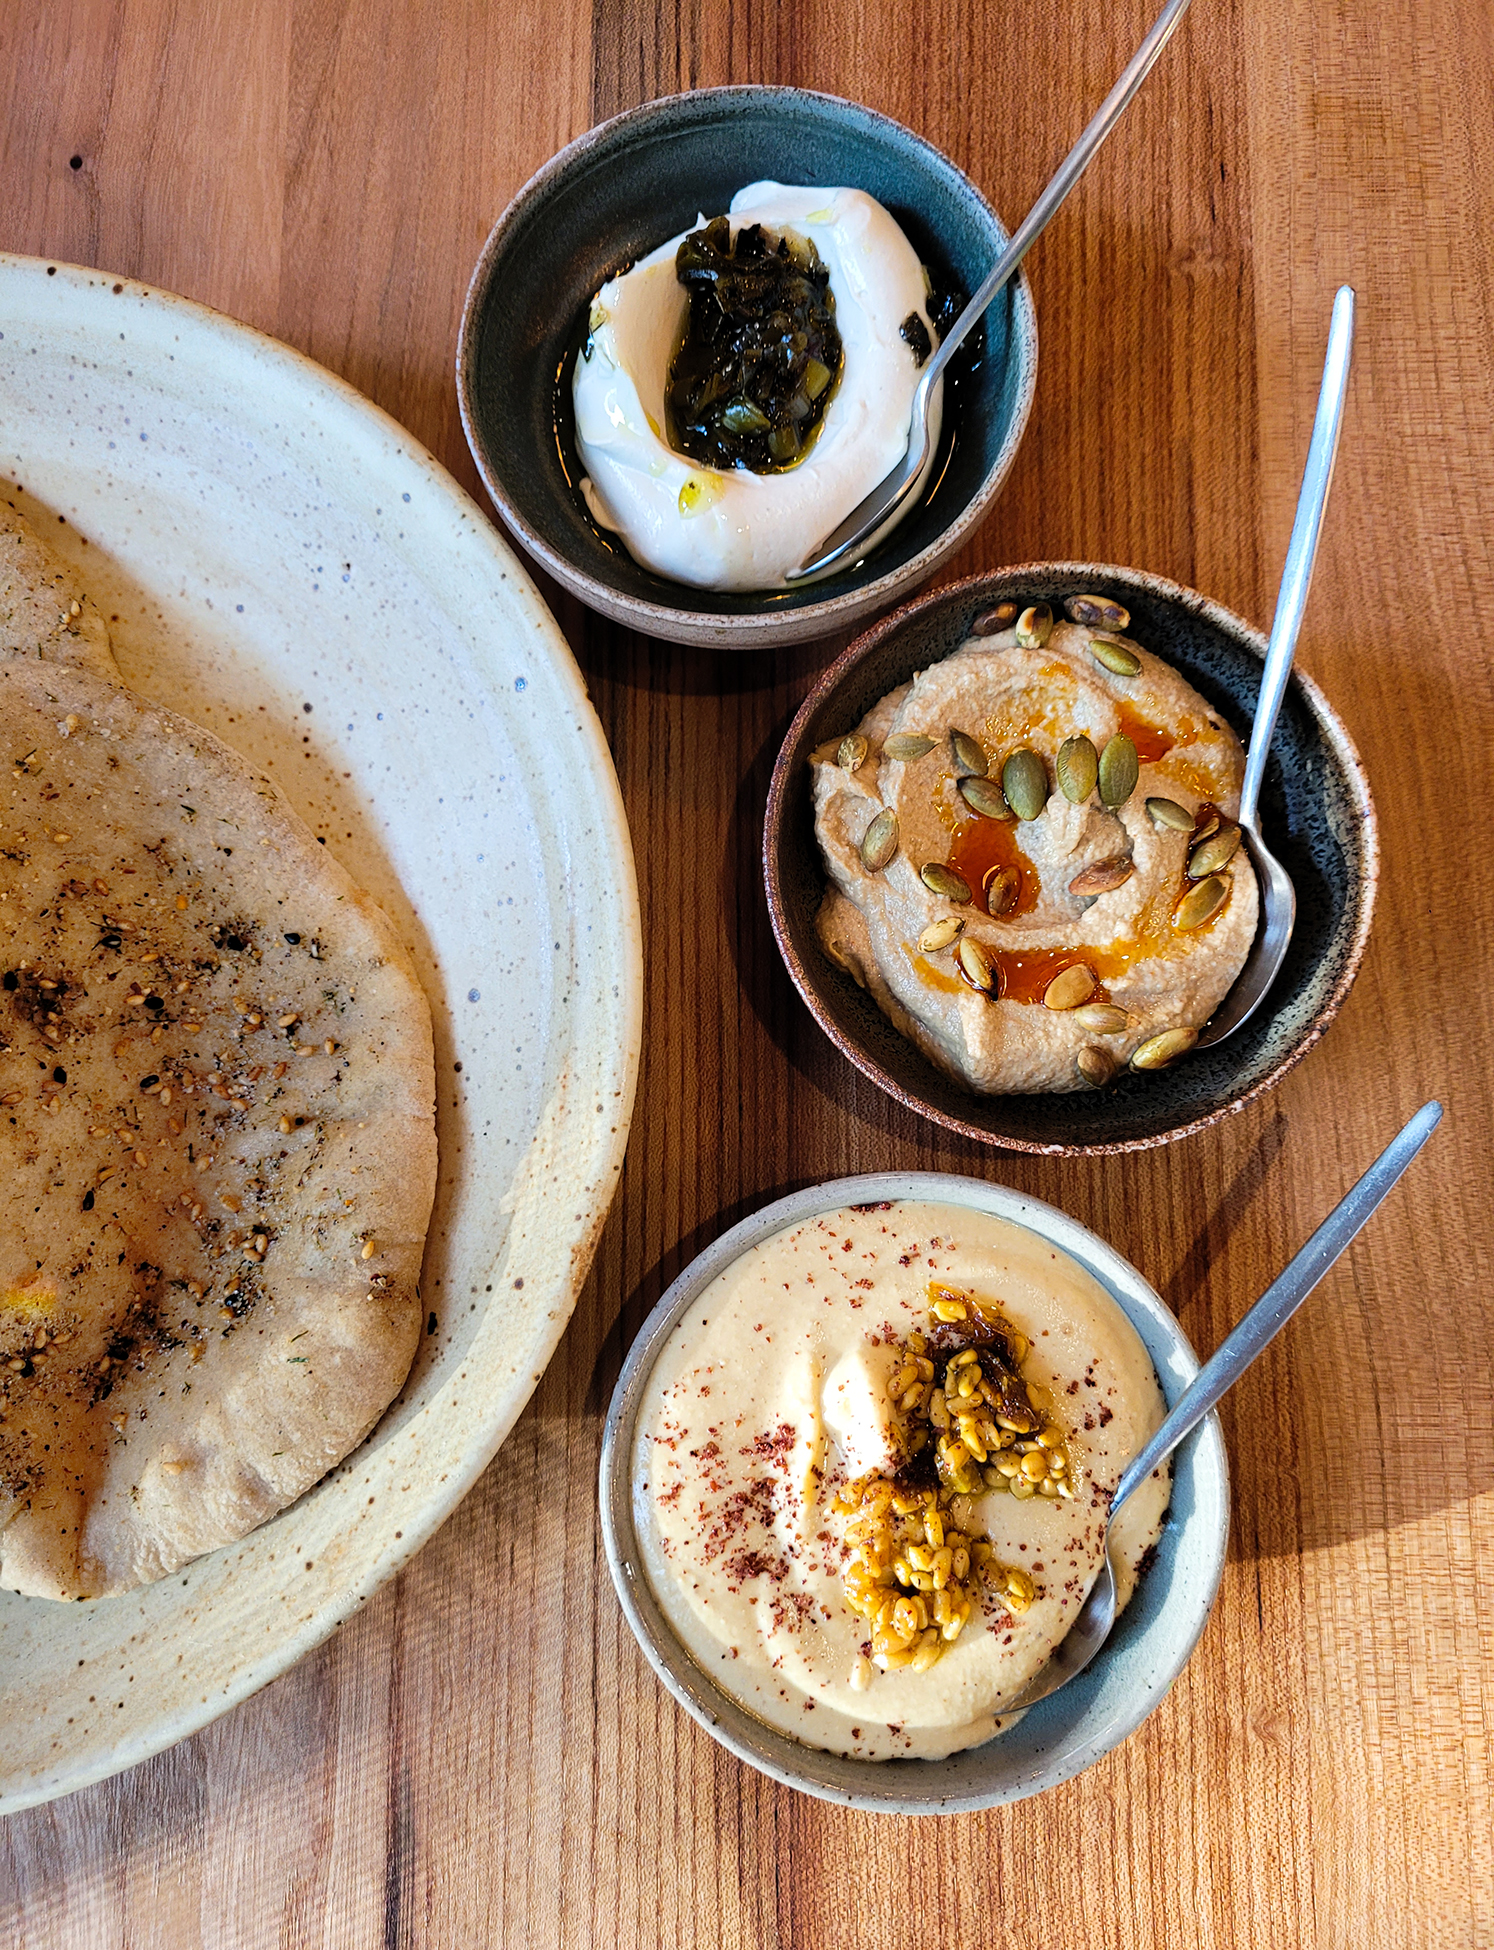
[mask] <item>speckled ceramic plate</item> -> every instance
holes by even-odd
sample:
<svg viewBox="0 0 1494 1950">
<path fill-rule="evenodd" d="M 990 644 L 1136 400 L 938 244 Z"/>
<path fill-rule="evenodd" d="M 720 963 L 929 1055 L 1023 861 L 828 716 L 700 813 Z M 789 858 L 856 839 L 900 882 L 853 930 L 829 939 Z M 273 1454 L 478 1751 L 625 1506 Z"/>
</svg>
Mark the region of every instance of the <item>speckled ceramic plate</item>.
<svg viewBox="0 0 1494 1950">
<path fill-rule="evenodd" d="M 347 386 L 288 349 L 183 299 L 89 271 L 0 255 L 0 474 L 105 606 L 126 680 L 208 726 L 280 781 L 298 810 L 388 912 L 413 953 L 434 1009 L 438 1080 L 439 1188 L 422 1280 L 429 1327 L 405 1390 L 365 1444 L 305 1498 L 245 1540 L 131 1596 L 69 1607 L 0 1592 L 0 1813 L 67 1792 L 124 1768 L 190 1733 L 283 1671 L 351 1613 L 433 1533 L 491 1458 L 529 1396 L 570 1315 L 621 1166 L 636 1077 L 641 1001 L 641 948 L 632 853 L 611 759 L 568 647 L 527 576 L 474 504 L 400 427 Z"/>
</svg>

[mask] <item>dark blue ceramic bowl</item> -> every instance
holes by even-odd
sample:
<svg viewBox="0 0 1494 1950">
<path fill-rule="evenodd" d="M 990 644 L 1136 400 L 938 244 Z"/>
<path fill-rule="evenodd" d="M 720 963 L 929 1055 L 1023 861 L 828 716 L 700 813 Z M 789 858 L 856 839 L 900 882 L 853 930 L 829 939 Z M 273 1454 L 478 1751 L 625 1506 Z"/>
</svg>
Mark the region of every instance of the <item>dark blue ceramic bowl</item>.
<svg viewBox="0 0 1494 1950">
<path fill-rule="evenodd" d="M 901 1104 L 966 1136 L 1006 1148 L 1053 1154 L 1101 1153 L 1153 1146 L 1195 1132 L 1240 1109 L 1278 1081 L 1320 1038 L 1348 993 L 1367 943 L 1378 877 L 1377 823 L 1364 767 L 1345 726 L 1316 684 L 1299 669 L 1292 673 L 1272 742 L 1260 807 L 1263 836 L 1292 879 L 1297 897 L 1296 925 L 1282 969 L 1259 1012 L 1233 1035 L 1158 1072 L 1126 1072 L 1104 1091 L 979 1097 L 960 1088 L 900 1035 L 867 994 L 823 952 L 813 922 L 827 883 L 812 825 L 809 753 L 857 724 L 877 700 L 969 639 L 973 618 L 1003 599 L 1053 602 L 1083 591 L 1113 596 L 1131 611 L 1129 635 L 1175 667 L 1248 744 L 1267 640 L 1224 606 L 1160 577 L 1109 565 L 1048 563 L 1023 565 L 952 585 L 906 606 L 859 637 L 820 677 L 793 722 L 774 769 L 765 818 L 764 867 L 771 922 L 789 974 L 820 1025 L 845 1056 Z"/>
<path fill-rule="evenodd" d="M 557 579 L 597 611 L 649 634 L 740 649 L 831 634 L 881 611 L 922 584 L 982 521 L 1012 464 L 1030 409 L 1036 374 L 1036 324 L 1029 286 L 1020 277 L 998 298 L 946 387 L 945 434 L 930 493 L 863 565 L 795 590 L 738 595 L 693 590 L 647 571 L 592 522 L 581 499 L 569 404 L 571 367 L 581 342 L 591 297 L 605 281 L 704 214 L 724 212 L 736 191 L 755 180 L 864 189 L 887 207 L 941 283 L 974 290 L 1008 239 L 987 201 L 952 162 L 900 124 L 853 102 L 787 87 L 733 86 L 662 99 L 618 117 L 570 143 L 525 186 L 492 231 L 474 272 L 461 324 L 456 377 L 464 428 L 485 485 L 516 539 Z"/>
</svg>

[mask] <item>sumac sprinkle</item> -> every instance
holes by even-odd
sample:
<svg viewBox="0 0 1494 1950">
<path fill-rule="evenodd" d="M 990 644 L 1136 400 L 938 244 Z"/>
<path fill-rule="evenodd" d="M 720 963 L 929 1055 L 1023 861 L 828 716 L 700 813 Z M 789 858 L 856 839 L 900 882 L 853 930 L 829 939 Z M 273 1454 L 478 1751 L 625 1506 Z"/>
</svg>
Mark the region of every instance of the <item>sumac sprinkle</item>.
<svg viewBox="0 0 1494 1950">
<path fill-rule="evenodd" d="M 687 332 L 670 368 L 665 398 L 671 443 L 695 461 L 720 468 L 742 467 L 761 475 L 794 465 L 814 439 L 842 366 L 843 354 L 828 273 L 812 241 L 790 234 L 775 239 L 759 225 L 745 226 L 734 237 L 724 215 L 683 239 L 676 255 L 676 275 L 690 293 Z"/>
</svg>

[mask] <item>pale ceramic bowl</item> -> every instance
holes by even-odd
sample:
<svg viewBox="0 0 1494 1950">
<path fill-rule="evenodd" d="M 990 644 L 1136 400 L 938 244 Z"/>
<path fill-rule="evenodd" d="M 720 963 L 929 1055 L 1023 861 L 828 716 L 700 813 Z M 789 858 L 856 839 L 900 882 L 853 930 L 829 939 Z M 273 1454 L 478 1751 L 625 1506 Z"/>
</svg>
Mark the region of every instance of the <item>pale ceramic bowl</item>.
<svg viewBox="0 0 1494 1950">
<path fill-rule="evenodd" d="M 863 188 L 885 205 L 941 280 L 973 292 L 1004 248 L 1007 234 L 985 198 L 950 160 L 900 124 L 854 102 L 790 87 L 732 86 L 667 98 L 628 112 L 578 138 L 541 169 L 498 220 L 474 271 L 461 322 L 456 379 L 464 428 L 485 485 L 509 528 L 537 561 L 584 602 L 617 622 L 655 636 L 740 650 L 825 636 L 878 613 L 927 580 L 982 522 L 1013 463 L 1031 405 L 1036 377 L 1036 326 L 1030 288 L 1021 276 L 997 299 L 946 383 L 946 430 L 928 494 L 865 563 L 792 590 L 734 595 L 692 589 L 646 570 L 591 520 L 576 488 L 583 471 L 575 451 L 569 380 L 592 297 L 605 281 L 698 218 L 725 210 L 736 191 L 754 180 Z"/>
<path fill-rule="evenodd" d="M 896 1030 L 868 995 L 824 953 L 814 925 L 827 880 L 813 827 L 808 755 L 817 745 L 852 728 L 881 696 L 958 648 L 983 610 L 1006 598 L 1053 601 L 1081 591 L 1113 595 L 1132 611 L 1131 636 L 1177 668 L 1248 743 L 1266 644 L 1261 634 L 1223 606 L 1159 576 L 1095 563 L 1036 563 L 952 584 L 911 603 L 865 632 L 817 680 L 794 719 L 775 765 L 766 809 L 763 857 L 769 914 L 788 973 L 819 1024 L 844 1055 L 899 1103 L 965 1136 L 1006 1148 L 1054 1154 L 1117 1152 L 1154 1145 L 1192 1134 L 1239 1110 L 1277 1083 L 1322 1037 L 1349 991 L 1368 940 L 1378 875 L 1377 823 L 1364 766 L 1343 722 L 1312 678 L 1294 669 L 1273 739 L 1260 808 L 1265 839 L 1293 879 L 1299 910 L 1286 960 L 1260 1011 L 1232 1036 L 1159 1072 L 1125 1072 L 1105 1090 L 981 1096 L 960 1088 Z"/>
<path fill-rule="evenodd" d="M 687 1267 L 654 1309 L 628 1353 L 609 1408 L 600 1462 L 600 1506 L 609 1569 L 626 1617 L 656 1675 L 680 1705 L 731 1753 L 776 1780 L 818 1797 L 875 1812 L 921 1814 L 966 1812 L 1015 1801 L 1053 1787 L 1091 1765 L 1127 1738 L 1162 1701 L 1203 1631 L 1222 1576 L 1230 1517 L 1227 1461 L 1218 1415 L 1211 1415 L 1175 1453 L 1173 1498 L 1154 1560 L 1095 1665 L 993 1740 L 943 1760 L 854 1761 L 803 1745 L 755 1719 L 693 1661 L 669 1626 L 647 1580 L 638 1538 L 631 1465 L 637 1419 L 654 1362 L 677 1322 L 716 1276 L 750 1247 L 797 1223 L 843 1206 L 891 1200 L 938 1201 L 992 1214 L 1037 1232 L 1084 1267 L 1125 1311 L 1150 1354 L 1169 1405 L 1199 1372 L 1197 1358 L 1175 1317 L 1140 1274 L 1092 1231 L 1048 1204 L 987 1182 L 952 1175 L 900 1172 L 830 1181 L 777 1201 L 732 1228 Z"/>
</svg>

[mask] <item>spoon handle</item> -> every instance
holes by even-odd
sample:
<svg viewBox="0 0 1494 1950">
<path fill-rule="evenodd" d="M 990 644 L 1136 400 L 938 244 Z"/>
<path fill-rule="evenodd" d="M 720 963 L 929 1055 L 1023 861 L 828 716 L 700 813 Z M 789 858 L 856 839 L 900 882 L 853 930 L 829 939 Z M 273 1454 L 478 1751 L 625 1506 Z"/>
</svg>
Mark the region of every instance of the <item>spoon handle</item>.
<svg viewBox="0 0 1494 1950">
<path fill-rule="evenodd" d="M 1290 540 L 1288 546 L 1252 730 L 1240 803 L 1240 824 L 1256 827 L 1259 795 L 1272 735 L 1294 657 L 1314 567 L 1325 507 L 1331 486 L 1347 388 L 1354 329 L 1355 293 L 1347 284 L 1339 289 L 1334 301 L 1317 410 Z"/>
<path fill-rule="evenodd" d="M 1032 207 L 993 268 L 951 328 L 924 374 L 923 387 L 926 394 L 944 371 L 955 351 L 1020 265 L 1026 254 L 1057 212 L 1157 60 L 1181 20 L 1191 0 L 1169 0 L 1135 54 Z"/>
<path fill-rule="evenodd" d="M 1357 1235 L 1433 1132 L 1442 1115 L 1442 1104 L 1432 1100 L 1415 1114 L 1219 1347 L 1122 1475 L 1111 1503 L 1111 1515 L 1197 1425 L 1264 1350 Z"/>
</svg>

